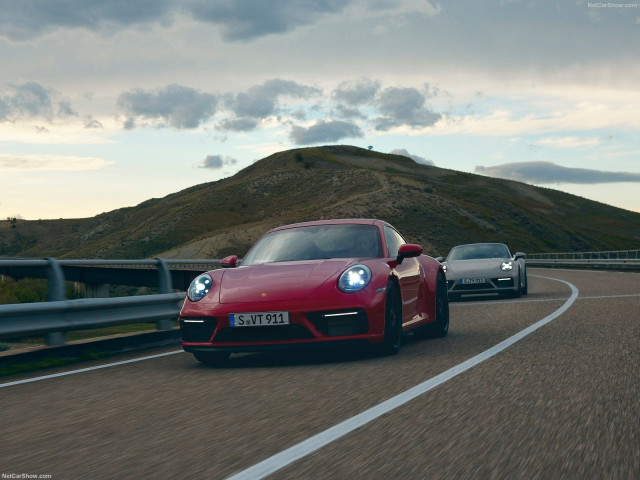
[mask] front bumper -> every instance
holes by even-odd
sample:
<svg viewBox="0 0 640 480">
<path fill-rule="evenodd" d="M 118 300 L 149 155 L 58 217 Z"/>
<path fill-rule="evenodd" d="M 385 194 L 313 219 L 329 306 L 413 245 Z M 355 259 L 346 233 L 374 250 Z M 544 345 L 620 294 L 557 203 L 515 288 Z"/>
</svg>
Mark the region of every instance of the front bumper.
<svg viewBox="0 0 640 480">
<path fill-rule="evenodd" d="M 305 347 L 327 347 L 343 345 L 380 343 L 384 337 L 384 310 L 385 296 L 384 292 L 372 294 L 341 294 L 334 298 L 316 299 L 312 301 L 264 302 L 230 304 L 212 304 L 186 303 L 180 316 L 180 326 L 183 349 L 189 352 L 220 351 L 229 352 L 246 352 Z M 229 323 L 229 314 L 234 313 L 284 311 L 289 312 L 289 325 L 275 326 L 231 327 Z"/>
<path fill-rule="evenodd" d="M 511 293 L 517 291 L 517 282 L 515 278 L 506 276 L 500 276 L 502 277 L 485 278 L 483 283 L 479 283 L 465 284 L 461 283 L 461 279 L 447 279 L 448 295 L 490 294 Z"/>
</svg>

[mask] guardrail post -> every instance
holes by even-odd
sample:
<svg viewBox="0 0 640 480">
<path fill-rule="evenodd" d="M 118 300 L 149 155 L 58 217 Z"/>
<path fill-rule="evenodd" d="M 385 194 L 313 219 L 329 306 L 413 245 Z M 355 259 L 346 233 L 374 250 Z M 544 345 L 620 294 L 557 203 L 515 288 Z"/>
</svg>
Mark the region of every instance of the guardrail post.
<svg viewBox="0 0 640 480">
<path fill-rule="evenodd" d="M 161 258 L 156 258 L 157 269 L 158 273 L 158 294 L 171 293 L 172 287 L 172 281 L 170 272 L 165 261 Z M 156 328 L 159 330 L 169 330 L 173 328 L 174 318 L 166 318 L 168 319 L 163 319 L 156 322 Z"/>
<path fill-rule="evenodd" d="M 48 266 L 48 280 L 47 301 L 62 301 L 66 300 L 65 285 L 64 275 L 59 263 L 53 258 L 47 258 Z M 63 332 L 51 332 L 46 334 L 45 335 L 45 341 L 48 346 L 59 346 L 65 344 L 65 336 Z"/>
</svg>

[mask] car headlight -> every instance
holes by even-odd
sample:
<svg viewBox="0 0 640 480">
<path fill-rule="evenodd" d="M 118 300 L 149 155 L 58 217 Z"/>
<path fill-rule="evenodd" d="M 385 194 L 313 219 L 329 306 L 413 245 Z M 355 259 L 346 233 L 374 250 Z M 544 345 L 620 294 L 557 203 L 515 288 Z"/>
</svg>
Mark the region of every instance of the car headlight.
<svg viewBox="0 0 640 480">
<path fill-rule="evenodd" d="M 441 265 L 443 266 L 443 270 L 446 275 L 447 272 L 447 265 L 443 265 L 445 264 Z"/>
<path fill-rule="evenodd" d="M 356 265 L 343 272 L 338 281 L 338 288 L 345 293 L 351 293 L 359 291 L 365 287 L 371 281 L 371 271 L 366 265 Z"/>
<path fill-rule="evenodd" d="M 187 296 L 191 302 L 196 302 L 200 300 L 206 296 L 210 290 L 213 284 L 211 276 L 208 274 L 204 273 L 195 278 L 191 283 L 187 291 Z"/>
<path fill-rule="evenodd" d="M 507 262 L 503 262 L 501 265 L 501 270 L 505 271 L 509 271 L 512 270 L 513 266 L 513 262 L 511 261 Z"/>
</svg>

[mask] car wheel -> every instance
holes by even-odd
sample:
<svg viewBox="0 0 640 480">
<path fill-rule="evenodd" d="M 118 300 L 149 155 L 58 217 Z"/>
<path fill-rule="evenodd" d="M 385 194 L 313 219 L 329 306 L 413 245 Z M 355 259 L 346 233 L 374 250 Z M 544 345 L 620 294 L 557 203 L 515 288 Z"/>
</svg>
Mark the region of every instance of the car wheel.
<svg viewBox="0 0 640 480">
<path fill-rule="evenodd" d="M 521 276 L 519 271 L 517 279 L 517 285 L 514 291 L 514 292 L 513 296 L 516 298 L 520 298 L 522 294 L 521 283 Z"/>
<path fill-rule="evenodd" d="M 439 338 L 444 337 L 448 334 L 449 324 L 449 298 L 447 293 L 446 282 L 442 274 L 438 274 L 435 299 L 436 305 L 436 321 L 432 324 L 426 325 L 416 332 L 419 338 Z"/>
<path fill-rule="evenodd" d="M 219 366 L 224 364 L 231 354 L 227 352 L 193 352 L 194 357 L 199 361 L 204 364 L 212 366 Z"/>
<path fill-rule="evenodd" d="M 528 293 L 528 283 L 526 267 L 525 266 L 524 275 L 524 286 L 522 289 L 522 295 L 527 295 Z"/>
<path fill-rule="evenodd" d="M 402 341 L 402 321 L 401 298 L 397 287 L 393 283 L 387 285 L 385 304 L 385 316 L 384 339 L 378 350 L 383 355 L 395 355 L 400 349 Z"/>
</svg>

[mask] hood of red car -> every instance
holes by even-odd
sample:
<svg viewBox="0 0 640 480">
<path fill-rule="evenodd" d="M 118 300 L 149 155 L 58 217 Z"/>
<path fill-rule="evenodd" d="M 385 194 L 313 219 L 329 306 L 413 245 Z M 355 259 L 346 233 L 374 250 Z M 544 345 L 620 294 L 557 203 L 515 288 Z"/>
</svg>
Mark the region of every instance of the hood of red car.
<svg viewBox="0 0 640 480">
<path fill-rule="evenodd" d="M 331 259 L 329 260 L 314 260 L 276 263 L 272 263 L 240 267 L 226 270 L 222 278 L 220 289 L 220 302 L 225 304 L 236 303 L 305 299 L 318 287 L 329 279 L 341 273 L 353 261 L 349 259 Z"/>
</svg>

